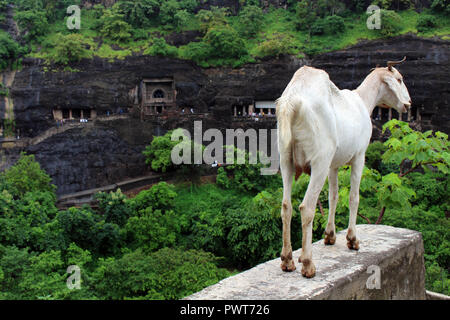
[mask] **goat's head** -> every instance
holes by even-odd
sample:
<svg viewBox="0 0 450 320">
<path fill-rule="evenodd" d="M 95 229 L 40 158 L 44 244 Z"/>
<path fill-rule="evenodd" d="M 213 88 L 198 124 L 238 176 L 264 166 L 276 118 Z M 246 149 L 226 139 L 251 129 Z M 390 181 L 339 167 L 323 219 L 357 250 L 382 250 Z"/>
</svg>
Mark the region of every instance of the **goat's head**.
<svg viewBox="0 0 450 320">
<path fill-rule="evenodd" d="M 406 112 L 410 107 L 412 102 L 407 88 L 403 81 L 403 78 L 399 71 L 392 66 L 398 64 L 404 62 L 406 58 L 405 56 L 401 61 L 388 61 L 387 67 L 383 68 L 376 68 L 380 78 L 381 82 L 379 97 L 379 105 L 386 108 L 393 108 L 400 113 Z"/>
</svg>

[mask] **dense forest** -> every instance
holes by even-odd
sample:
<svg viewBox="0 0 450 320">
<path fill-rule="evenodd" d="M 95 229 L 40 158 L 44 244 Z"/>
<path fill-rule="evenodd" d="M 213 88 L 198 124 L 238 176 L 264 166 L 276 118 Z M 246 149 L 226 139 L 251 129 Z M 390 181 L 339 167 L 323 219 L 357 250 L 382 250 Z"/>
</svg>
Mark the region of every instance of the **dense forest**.
<svg viewBox="0 0 450 320">
<path fill-rule="evenodd" d="M 56 207 L 55 189 L 50 178 L 40 167 L 32 155 L 23 154 L 16 164 L 0 175 L 0 299 L 180 299 L 239 271 L 279 256 L 282 244 L 280 215 L 282 194 L 280 175 L 260 175 L 261 164 L 252 165 L 247 163 L 218 167 L 215 183 L 201 181 L 203 165 L 173 165 L 170 159 L 170 152 L 176 142 L 171 141 L 170 132 L 163 136 L 156 137 L 144 152 L 150 166 L 156 171 L 174 171 L 181 181 L 174 184 L 160 182 L 130 198 L 119 190 L 108 193 L 101 192 L 95 195 L 99 205 L 94 208 L 87 206 L 60 211 Z M 450 294 L 450 281 L 448 277 L 450 250 L 448 214 L 450 210 L 448 172 L 450 165 L 449 140 L 446 134 L 439 132 L 420 132 L 412 130 L 407 123 L 392 119 L 384 127 L 391 135 L 385 143 L 373 142 L 366 153 L 366 164 L 361 183 L 361 198 L 357 223 L 380 223 L 421 231 L 424 240 L 427 290 Z M 293 185 L 293 207 L 292 238 L 294 250 L 301 246 L 301 219 L 297 208 L 303 198 L 310 176 L 302 175 Z M 336 219 L 337 231 L 347 228 L 350 170 L 346 166 L 339 171 L 340 188 Z M 322 238 L 327 222 L 327 184 L 319 197 L 323 209 L 317 208 L 313 231 L 314 242 Z M 66 286 L 67 268 L 76 264 L 81 270 L 81 284 L 79 290 L 71 290 Z"/>
<path fill-rule="evenodd" d="M 14 3 L 14 19 L 17 23 L 19 33 L 15 41 L 4 31 L 0 29 L 0 68 L 20 66 L 20 58 L 28 56 L 45 59 L 49 64 L 49 69 L 62 67 L 69 71 L 77 71 L 69 65 L 84 58 L 100 57 L 111 59 L 122 59 L 133 54 L 166 56 L 192 60 L 204 67 L 227 65 L 237 66 L 266 57 L 288 54 L 300 57 L 340 49 L 355 43 L 360 40 L 388 37 L 406 33 L 414 33 L 424 37 L 441 36 L 447 40 L 450 28 L 448 16 L 450 9 L 448 0 L 433 0 L 428 7 L 423 7 L 422 1 L 404 0 L 373 0 L 373 4 L 381 8 L 379 29 L 368 29 L 367 22 L 370 15 L 366 12 L 369 2 L 365 0 L 318 0 L 287 1 L 287 8 L 262 7 L 259 0 L 239 0 L 239 10 L 233 13 L 229 8 L 211 6 L 206 9 L 201 9 L 206 0 L 160 0 L 116 1 L 113 6 L 106 8 L 100 4 L 82 7 L 80 15 L 80 29 L 67 27 L 67 21 L 72 16 L 66 13 L 69 5 L 80 4 L 81 0 L 16 0 L 12 1 L 0 0 L 0 23 L 7 21 L 8 4 Z M 184 35 L 185 40 L 177 43 L 177 35 Z"/>
</svg>

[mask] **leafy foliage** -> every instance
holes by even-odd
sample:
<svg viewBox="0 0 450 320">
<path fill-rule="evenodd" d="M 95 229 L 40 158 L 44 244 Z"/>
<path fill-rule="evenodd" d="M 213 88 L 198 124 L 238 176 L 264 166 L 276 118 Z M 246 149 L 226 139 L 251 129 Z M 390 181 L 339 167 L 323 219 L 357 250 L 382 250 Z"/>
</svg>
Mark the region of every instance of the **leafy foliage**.
<svg viewBox="0 0 450 320">
<path fill-rule="evenodd" d="M 409 172 L 419 167 L 426 171 L 430 171 L 429 166 L 434 167 L 444 173 L 448 173 L 450 165 L 450 143 L 446 134 L 438 131 L 434 133 L 430 130 L 423 133 L 421 132 L 412 130 L 407 123 L 394 119 L 383 125 L 383 131 L 389 129 L 391 136 L 384 144 L 390 148 L 383 154 L 383 162 L 392 163 L 400 167 L 400 174 L 405 175 L 404 166 L 408 160 L 412 168 L 405 172 Z"/>
<path fill-rule="evenodd" d="M 232 28 L 228 26 L 214 26 L 209 29 L 203 40 L 211 46 L 210 57 L 221 58 L 239 58 L 247 54 L 247 52 L 244 41 L 240 38 L 238 33 Z"/>
<path fill-rule="evenodd" d="M 25 153 L 21 153 L 20 157 L 16 164 L 0 174 L 0 188 L 5 189 L 14 197 L 17 198 L 24 196 L 27 192 L 40 191 L 47 191 L 53 193 L 56 188 L 54 185 L 50 184 L 51 180 L 50 176 L 41 169 L 39 163 L 35 161 L 34 155 L 26 155 Z"/>
<path fill-rule="evenodd" d="M 437 26 L 437 21 L 435 17 L 431 15 L 421 15 L 418 20 L 417 23 L 417 30 L 420 32 L 430 31 L 428 30 L 433 29 Z"/>
<path fill-rule="evenodd" d="M 261 17 L 263 13 L 261 8 L 255 5 L 247 5 L 240 11 L 239 16 L 240 22 L 242 27 L 240 32 L 247 37 L 255 36 L 260 30 L 262 26 L 262 21 Z"/>
<path fill-rule="evenodd" d="M 14 62 L 18 58 L 20 53 L 21 53 L 21 49 L 18 43 L 11 38 L 9 34 L 0 31 L 0 71 L 6 68 Z"/>
<path fill-rule="evenodd" d="M 61 64 L 66 65 L 72 62 L 78 62 L 83 58 L 88 57 L 88 52 L 86 48 L 86 44 L 82 36 L 78 34 L 73 34 L 65 35 L 59 34 L 57 42 L 55 46 L 55 52 L 53 58 L 54 62 Z"/>
<path fill-rule="evenodd" d="M 16 14 L 15 18 L 18 23 L 21 33 L 27 40 L 31 40 L 43 35 L 47 32 L 48 28 L 48 22 L 47 17 L 45 12 L 43 11 L 27 10 L 29 11 L 21 11 Z"/>
<path fill-rule="evenodd" d="M 149 255 L 145 254 L 141 249 L 126 254 L 120 259 L 109 258 L 104 260 L 100 260 L 99 267 L 92 276 L 92 286 L 97 294 L 107 299 L 179 299 L 196 292 L 207 286 L 215 283 L 231 273 L 216 266 L 217 260 L 212 254 L 199 251 L 164 248 Z"/>
<path fill-rule="evenodd" d="M 389 37 L 393 36 L 397 34 L 401 31 L 402 27 L 402 23 L 401 18 L 395 11 L 382 9 L 381 12 L 381 28 L 379 29 L 374 29 L 376 33 L 377 32 L 381 34 L 381 35 L 385 37 Z"/>
<path fill-rule="evenodd" d="M 121 12 L 124 16 L 124 20 L 129 24 L 135 27 L 142 27 L 146 26 L 150 23 L 149 18 L 156 16 L 159 4 L 157 0 L 137 0 L 133 1 L 122 1 L 118 2 L 118 7 Z"/>
<path fill-rule="evenodd" d="M 104 192 L 100 192 L 95 195 L 95 199 L 98 201 L 98 205 L 105 218 L 106 222 L 114 223 L 122 227 L 131 215 L 131 209 L 127 201 L 127 197 L 122 193 L 120 189 L 115 190 L 117 191 L 112 191 L 109 193 Z"/>
<path fill-rule="evenodd" d="M 231 154 L 232 163 L 225 166 L 219 169 L 216 182 L 221 186 L 225 188 L 232 188 L 247 192 L 258 192 L 272 187 L 281 186 L 281 179 L 277 176 L 261 174 L 261 169 L 265 167 L 260 161 L 265 157 L 260 152 L 257 156 L 259 159 L 256 164 L 251 164 L 250 159 L 250 154 L 246 151 L 244 151 L 233 146 L 226 146 L 224 154 Z M 239 159 L 243 160 L 242 164 L 239 163 Z"/>
<path fill-rule="evenodd" d="M 103 15 L 101 18 L 101 26 L 100 33 L 105 37 L 115 41 L 122 42 L 126 41 L 130 38 L 131 34 L 131 26 L 123 19 L 124 15 L 120 13 L 118 5 L 120 4 L 118 3 L 110 9 L 105 10 Z"/>
</svg>

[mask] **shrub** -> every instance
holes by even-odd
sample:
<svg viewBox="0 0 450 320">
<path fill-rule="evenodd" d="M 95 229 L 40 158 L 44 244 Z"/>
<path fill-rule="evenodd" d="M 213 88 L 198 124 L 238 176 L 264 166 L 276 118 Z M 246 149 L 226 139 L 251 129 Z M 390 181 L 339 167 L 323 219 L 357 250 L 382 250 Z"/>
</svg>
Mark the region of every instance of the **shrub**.
<svg viewBox="0 0 450 320">
<path fill-rule="evenodd" d="M 120 238 L 119 233 L 119 228 L 116 224 L 106 223 L 94 215 L 90 208 L 71 208 L 67 210 L 60 212 L 57 217 L 58 222 L 62 230 L 61 232 L 67 244 L 74 243 L 81 248 L 103 255 L 116 253 L 119 249 Z"/>
<path fill-rule="evenodd" d="M 290 44 L 289 38 L 284 36 L 278 36 L 272 39 L 269 39 L 261 43 L 257 48 L 256 52 L 258 57 L 274 56 L 278 57 L 280 55 L 289 53 L 291 47 Z"/>
<path fill-rule="evenodd" d="M 239 12 L 239 21 L 241 33 L 246 36 L 249 37 L 256 35 L 259 31 L 261 27 L 262 23 L 262 19 L 263 13 L 261 8 L 255 5 L 247 5 Z"/>
<path fill-rule="evenodd" d="M 0 32 L 0 70 L 7 68 L 10 64 L 18 58 L 20 53 L 20 47 L 18 43 L 11 38 L 9 34 L 2 32 Z"/>
<path fill-rule="evenodd" d="M 395 11 L 382 9 L 381 12 L 381 29 L 374 29 L 375 31 L 379 33 L 383 36 L 386 37 L 390 37 L 396 35 L 402 30 L 403 26 L 401 18 Z"/>
<path fill-rule="evenodd" d="M 100 192 L 95 194 L 94 198 L 98 201 L 98 205 L 100 210 L 104 216 L 106 222 L 114 223 L 120 226 L 123 226 L 131 215 L 132 211 L 128 204 L 126 196 L 122 193 L 120 189 L 115 190 L 108 193 L 104 192 Z"/>
<path fill-rule="evenodd" d="M 262 156 L 260 152 L 258 155 L 259 162 L 255 164 L 250 164 L 250 154 L 247 152 L 232 146 L 225 146 L 226 152 L 232 152 L 233 154 L 234 163 L 225 166 L 223 172 L 221 169 L 218 176 L 219 180 L 217 181 L 221 187 L 230 187 L 245 192 L 259 192 L 265 189 L 272 188 L 276 188 L 281 185 L 281 181 L 278 175 L 261 175 L 261 169 L 265 167 L 261 162 Z M 239 165 L 237 160 L 242 156 L 244 163 Z M 224 172 L 226 172 L 227 180 L 225 178 Z"/>
<path fill-rule="evenodd" d="M 210 10 L 201 10 L 197 13 L 196 17 L 200 22 L 200 30 L 205 32 L 214 26 L 220 26 L 227 25 L 227 21 L 226 18 L 230 13 L 228 8 L 220 8 L 213 5 Z"/>
<path fill-rule="evenodd" d="M 310 33 L 313 35 L 323 35 L 325 32 L 325 24 L 323 19 L 317 19 L 312 25 L 310 29 Z"/>
<path fill-rule="evenodd" d="M 227 271 L 217 267 L 218 259 L 211 254 L 201 251 L 164 248 L 149 255 L 139 249 L 133 252 L 125 254 L 122 258 L 116 260 L 112 258 L 101 260 L 99 266 L 92 275 L 92 287 L 96 294 L 107 299 L 179 299 L 199 291 L 205 287 L 214 284 L 231 274 Z"/>
<path fill-rule="evenodd" d="M 150 145 L 146 147 L 144 151 L 142 152 L 146 158 L 145 162 L 151 166 L 152 170 L 159 172 L 165 172 L 175 167 L 174 166 L 171 159 L 171 152 L 174 147 L 178 144 L 178 141 L 172 141 L 171 139 L 172 131 L 170 131 L 163 136 L 155 137 Z"/>
<path fill-rule="evenodd" d="M 137 212 L 149 208 L 152 210 L 171 210 L 173 207 L 173 200 L 176 198 L 177 194 L 174 189 L 174 186 L 165 182 L 160 182 L 149 189 L 141 191 L 140 193 L 133 198 L 129 200 L 130 205 L 134 212 Z"/>
<path fill-rule="evenodd" d="M 324 25 L 325 33 L 330 34 L 334 34 L 341 33 L 345 31 L 345 23 L 343 18 L 339 16 L 333 15 L 329 16 L 324 19 Z"/>
<path fill-rule="evenodd" d="M 77 62 L 84 58 L 88 56 L 88 51 L 86 48 L 86 43 L 83 38 L 81 34 L 73 34 L 65 35 L 59 34 L 56 43 L 55 48 L 55 52 L 52 58 L 55 63 L 66 65 L 73 62 Z"/>
<path fill-rule="evenodd" d="M 430 6 L 432 10 L 438 13 L 444 13 L 445 15 L 449 15 L 450 13 L 450 2 L 447 0 L 433 0 L 433 1 Z"/>
<path fill-rule="evenodd" d="M 152 46 L 150 46 L 146 51 L 145 49 L 144 54 L 147 54 L 155 56 L 163 56 L 176 57 L 177 55 L 177 51 L 176 47 L 168 45 L 165 40 L 164 38 L 154 38 L 152 42 Z"/>
<path fill-rule="evenodd" d="M 215 26 L 210 28 L 204 37 L 204 41 L 210 45 L 211 49 L 211 53 L 212 57 L 219 58 L 239 58 L 247 54 L 246 47 L 244 41 L 240 38 L 238 33 L 232 28 L 228 26 Z"/>
<path fill-rule="evenodd" d="M 56 188 L 51 182 L 50 176 L 40 168 L 40 164 L 35 161 L 34 155 L 26 155 L 25 153 L 21 153 L 19 160 L 11 167 L 0 174 L 0 177 L 3 177 L 5 185 L 9 193 L 16 198 L 20 198 L 28 192 L 39 191 L 47 191 L 53 194 Z"/>
<path fill-rule="evenodd" d="M 314 9 L 314 4 L 312 0 L 300 0 L 295 7 L 297 20 L 296 24 L 296 28 L 299 30 L 310 30 L 317 18 L 317 15 Z"/>
<path fill-rule="evenodd" d="M 15 19 L 18 23 L 20 30 L 21 34 L 28 40 L 33 40 L 40 36 L 45 34 L 48 29 L 48 23 L 45 11 L 27 10 L 29 11 L 20 11 L 15 15 Z"/>
<path fill-rule="evenodd" d="M 177 31 L 182 31 L 188 23 L 191 18 L 192 20 L 192 15 L 185 9 L 181 9 L 183 10 L 178 10 L 174 17 L 174 26 L 176 27 Z"/>
<path fill-rule="evenodd" d="M 147 252 L 151 252 L 164 247 L 171 247 L 175 245 L 178 236 L 180 232 L 180 227 L 177 216 L 172 210 L 154 210 L 154 212 L 150 206 L 145 209 L 140 210 L 138 214 L 128 219 L 128 220 L 122 232 L 126 235 L 127 242 L 131 248 L 140 248 Z"/>
<path fill-rule="evenodd" d="M 366 165 L 370 168 L 378 170 L 376 171 L 381 171 L 382 154 L 387 150 L 387 148 L 383 143 L 379 141 L 375 141 L 369 145 L 366 151 Z"/>
<path fill-rule="evenodd" d="M 160 4 L 159 18 L 162 24 L 165 25 L 172 25 L 173 27 L 175 20 L 175 16 L 178 11 L 180 7 L 179 3 L 175 0 L 166 0 Z"/>
<path fill-rule="evenodd" d="M 419 32 L 425 32 L 436 27 L 437 25 L 437 21 L 435 17 L 431 15 L 420 15 L 417 21 L 416 27 Z"/>
<path fill-rule="evenodd" d="M 185 46 L 184 50 L 182 52 L 182 57 L 186 59 L 192 60 L 198 64 L 201 65 L 205 65 L 208 58 L 210 56 L 211 48 L 208 43 L 206 43 L 202 41 L 198 42 L 191 42 Z"/>
<path fill-rule="evenodd" d="M 118 2 L 118 8 L 124 16 L 124 20 L 131 25 L 135 27 L 144 27 L 149 25 L 151 17 L 156 17 L 158 6 L 159 8 L 159 2 L 156 0 L 135 0 L 133 1 L 122 1 Z"/>
<path fill-rule="evenodd" d="M 124 15 L 119 12 L 118 8 L 118 3 L 109 9 L 104 11 L 102 18 L 100 19 L 102 28 L 101 27 L 100 33 L 105 37 L 115 41 L 123 42 L 129 39 L 131 35 L 131 27 L 128 23 L 123 20 Z"/>
</svg>

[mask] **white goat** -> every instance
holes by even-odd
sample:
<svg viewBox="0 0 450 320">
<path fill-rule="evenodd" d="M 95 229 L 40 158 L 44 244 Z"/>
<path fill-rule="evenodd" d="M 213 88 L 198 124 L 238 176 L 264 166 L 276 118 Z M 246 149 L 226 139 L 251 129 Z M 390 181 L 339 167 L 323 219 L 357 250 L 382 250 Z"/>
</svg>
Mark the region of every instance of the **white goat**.
<svg viewBox="0 0 450 320">
<path fill-rule="evenodd" d="M 283 246 L 281 254 L 281 267 L 283 271 L 292 271 L 296 268 L 292 258 L 292 250 L 290 236 L 290 226 L 292 213 L 291 190 L 294 171 L 298 177 L 303 171 L 311 175 L 306 193 L 300 206 L 302 226 L 302 252 L 299 260 L 302 264 L 302 275 L 309 278 L 315 276 L 315 266 L 312 260 L 311 244 L 312 240 L 312 228 L 316 204 L 327 176 L 329 183 L 329 211 L 328 222 L 325 233 L 325 244 L 335 244 L 336 236 L 334 219 L 338 195 L 338 168 L 344 165 L 351 165 L 351 188 L 349 202 L 350 215 L 347 236 L 349 249 L 359 250 L 359 244 L 355 227 L 359 198 L 359 187 L 365 160 L 365 153 L 371 138 L 372 131 L 371 114 L 375 106 L 392 107 L 401 113 L 406 112 L 411 104 L 410 96 L 400 73 L 392 66 L 404 61 L 406 57 L 401 61 L 390 61 L 386 68 L 376 68 L 370 73 L 356 90 L 339 90 L 331 81 L 325 71 L 306 66 L 299 69 L 295 74 L 277 102 L 278 141 L 280 156 L 280 166 L 283 183 L 283 197 L 281 213 L 283 225 Z"/>
</svg>

